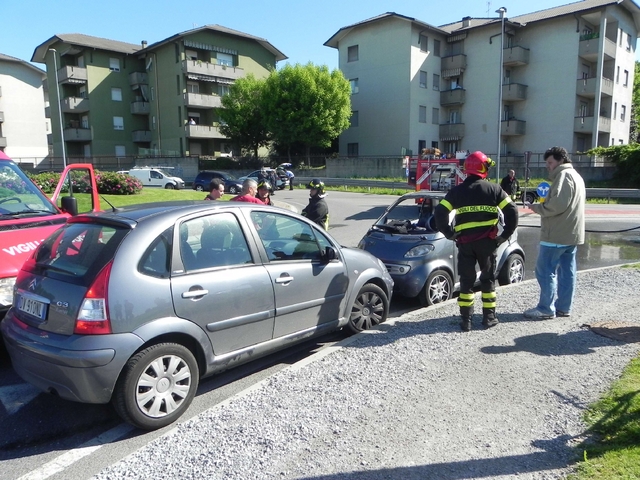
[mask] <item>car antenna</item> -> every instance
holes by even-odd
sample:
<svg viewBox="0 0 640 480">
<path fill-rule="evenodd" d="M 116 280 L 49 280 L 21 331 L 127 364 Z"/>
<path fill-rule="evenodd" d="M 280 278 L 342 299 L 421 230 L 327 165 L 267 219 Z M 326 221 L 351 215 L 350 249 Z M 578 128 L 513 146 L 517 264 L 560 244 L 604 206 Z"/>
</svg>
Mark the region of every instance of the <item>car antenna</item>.
<svg viewBox="0 0 640 480">
<path fill-rule="evenodd" d="M 101 195 L 100 198 L 106 202 L 112 209 L 112 213 L 116 213 L 121 211 L 121 209 L 112 205 L 105 197 Z"/>
</svg>

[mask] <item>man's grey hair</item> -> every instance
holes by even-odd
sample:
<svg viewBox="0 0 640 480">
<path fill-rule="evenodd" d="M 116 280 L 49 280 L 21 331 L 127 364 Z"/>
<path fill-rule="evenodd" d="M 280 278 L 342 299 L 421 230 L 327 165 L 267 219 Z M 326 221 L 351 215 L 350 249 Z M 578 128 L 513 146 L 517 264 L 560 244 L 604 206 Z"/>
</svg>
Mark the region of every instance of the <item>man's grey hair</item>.
<svg viewBox="0 0 640 480">
<path fill-rule="evenodd" d="M 248 178 L 243 181 L 242 188 L 243 195 L 244 194 L 251 193 L 249 192 L 251 188 L 257 188 L 257 183 L 254 179 L 250 178 Z"/>
</svg>

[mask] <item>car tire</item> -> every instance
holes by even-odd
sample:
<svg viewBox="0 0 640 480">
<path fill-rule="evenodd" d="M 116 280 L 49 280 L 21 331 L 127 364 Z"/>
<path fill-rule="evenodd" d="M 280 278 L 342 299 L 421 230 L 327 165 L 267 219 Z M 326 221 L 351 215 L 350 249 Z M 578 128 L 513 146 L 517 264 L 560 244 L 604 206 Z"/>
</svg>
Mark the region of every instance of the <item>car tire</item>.
<svg viewBox="0 0 640 480">
<path fill-rule="evenodd" d="M 419 299 L 422 306 L 429 306 L 444 302 L 452 298 L 454 286 L 453 281 L 450 274 L 443 270 L 434 270 L 428 277 L 422 290 L 419 295 Z"/>
<path fill-rule="evenodd" d="M 203 186 L 198 184 L 198 185 L 195 186 L 195 190 L 200 192 L 204 191 L 204 190 Z"/>
<path fill-rule="evenodd" d="M 236 187 L 235 186 L 231 186 L 229 189 L 229 193 L 234 195 L 238 193 L 238 191 Z"/>
<path fill-rule="evenodd" d="M 156 430 L 174 422 L 187 410 L 194 397 L 199 381 L 199 369 L 194 356 L 189 349 L 179 344 L 162 343 L 148 347 L 130 358 L 124 368 L 116 385 L 112 402 L 117 413 L 128 423 L 145 430 Z"/>
<path fill-rule="evenodd" d="M 527 192 L 525 196 L 524 197 L 524 201 L 531 204 L 535 203 L 537 196 L 532 192 Z"/>
<path fill-rule="evenodd" d="M 176 189 L 176 186 L 172 184 L 169 183 L 165 185 L 165 189 Z"/>
<path fill-rule="evenodd" d="M 524 259 L 519 253 L 513 253 L 508 256 L 498 275 L 498 281 L 500 285 L 507 285 L 515 283 L 519 283 L 523 281 L 525 276 L 525 268 Z"/>
<path fill-rule="evenodd" d="M 358 293 L 352 306 L 348 324 L 348 329 L 353 333 L 358 333 L 386 321 L 389 309 L 389 301 L 387 296 L 381 288 L 374 284 L 369 283 L 364 285 Z"/>
</svg>

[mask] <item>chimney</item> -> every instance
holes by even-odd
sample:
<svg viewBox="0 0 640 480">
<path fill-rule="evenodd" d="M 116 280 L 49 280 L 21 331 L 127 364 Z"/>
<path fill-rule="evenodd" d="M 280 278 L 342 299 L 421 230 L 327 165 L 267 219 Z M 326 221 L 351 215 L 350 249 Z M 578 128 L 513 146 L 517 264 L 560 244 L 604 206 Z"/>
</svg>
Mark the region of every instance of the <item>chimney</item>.
<svg viewBox="0 0 640 480">
<path fill-rule="evenodd" d="M 146 48 L 148 44 L 146 40 L 142 40 L 141 45 L 144 50 Z"/>
<path fill-rule="evenodd" d="M 471 17 L 469 16 L 462 18 L 462 28 L 469 27 L 471 22 Z"/>
</svg>

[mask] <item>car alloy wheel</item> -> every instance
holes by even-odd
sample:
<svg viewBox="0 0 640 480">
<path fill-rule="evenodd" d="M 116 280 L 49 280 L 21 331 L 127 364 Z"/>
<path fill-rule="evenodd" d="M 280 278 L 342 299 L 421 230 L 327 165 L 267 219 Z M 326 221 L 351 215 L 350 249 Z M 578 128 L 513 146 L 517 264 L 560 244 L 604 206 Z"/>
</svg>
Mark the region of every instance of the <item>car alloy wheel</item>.
<svg viewBox="0 0 640 480">
<path fill-rule="evenodd" d="M 517 253 L 511 253 L 508 257 L 500 271 L 498 277 L 499 285 L 505 285 L 523 282 L 525 275 L 524 257 Z"/>
<path fill-rule="evenodd" d="M 387 319 L 389 304 L 387 296 L 381 288 L 373 284 L 367 284 L 362 287 L 355 300 L 351 310 L 348 327 L 353 333 L 357 333 L 369 329 L 377 324 L 382 323 Z"/>
<path fill-rule="evenodd" d="M 195 190 L 200 192 L 203 191 L 204 191 L 204 189 L 202 185 L 196 185 Z"/>
<path fill-rule="evenodd" d="M 237 194 L 238 192 L 237 188 L 235 186 L 231 186 L 229 189 L 229 193 L 232 194 Z"/>
<path fill-rule="evenodd" d="M 164 343 L 151 346 L 134 355 L 127 363 L 116 386 L 113 401 L 115 409 L 124 420 L 142 429 L 154 430 L 172 423 L 186 411 L 194 397 L 199 381 L 199 372 L 197 363 L 191 351 L 179 344 Z"/>
<path fill-rule="evenodd" d="M 420 301 L 423 306 L 429 306 L 443 302 L 452 298 L 453 290 L 453 282 L 451 277 L 445 270 L 436 270 L 430 274 L 420 295 Z"/>
</svg>

